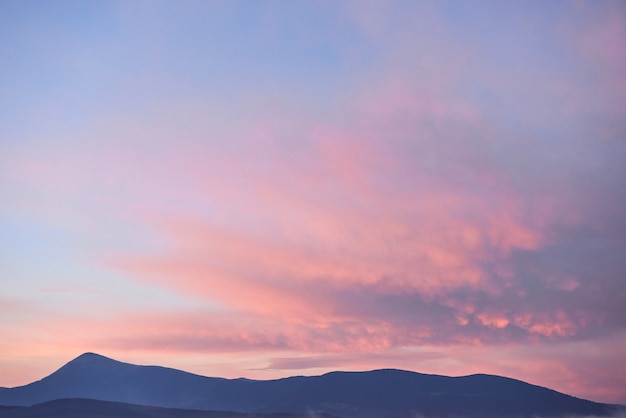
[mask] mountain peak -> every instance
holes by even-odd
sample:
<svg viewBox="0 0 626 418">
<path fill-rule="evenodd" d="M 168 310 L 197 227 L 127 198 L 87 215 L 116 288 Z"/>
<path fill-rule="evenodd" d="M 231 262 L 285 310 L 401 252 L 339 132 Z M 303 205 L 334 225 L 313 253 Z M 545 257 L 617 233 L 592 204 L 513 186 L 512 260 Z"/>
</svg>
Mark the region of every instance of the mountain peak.
<svg viewBox="0 0 626 418">
<path fill-rule="evenodd" d="M 80 355 L 67 363 L 51 375 L 52 376 L 70 373 L 83 373 L 87 371 L 95 374 L 105 372 L 111 369 L 126 364 L 93 352 L 87 352 Z"/>
<path fill-rule="evenodd" d="M 92 360 L 105 360 L 116 361 L 112 359 L 96 353 L 90 352 L 85 352 L 79 356 L 74 359 L 73 361 L 81 360 L 82 361 L 87 360 L 91 361 Z"/>
<path fill-rule="evenodd" d="M 113 363 L 120 363 L 117 361 L 112 359 L 96 353 L 91 352 L 87 352 L 80 355 L 74 359 L 68 362 L 63 368 L 72 365 L 72 366 L 81 365 L 108 364 Z"/>
</svg>

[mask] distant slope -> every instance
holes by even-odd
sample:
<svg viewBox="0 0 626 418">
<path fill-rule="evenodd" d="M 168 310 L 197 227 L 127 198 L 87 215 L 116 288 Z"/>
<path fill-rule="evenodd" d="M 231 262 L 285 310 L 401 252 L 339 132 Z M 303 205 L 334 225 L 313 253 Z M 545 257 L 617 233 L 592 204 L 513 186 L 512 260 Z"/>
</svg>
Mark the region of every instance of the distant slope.
<svg viewBox="0 0 626 418">
<path fill-rule="evenodd" d="M 324 412 L 347 418 L 375 418 L 412 417 L 420 414 L 430 417 L 521 417 L 608 416 L 617 410 L 614 406 L 587 401 L 512 379 L 487 375 L 477 375 L 462 377 L 449 377 L 394 370 L 380 370 L 368 372 L 336 372 L 314 377 L 297 377 L 268 381 L 240 379 L 232 380 L 204 377 L 172 369 L 153 366 L 137 366 L 120 362 L 95 354 L 87 353 L 70 362 L 48 377 L 25 386 L 0 391 L 0 405 L 15 405 L 28 406 L 62 398 L 82 398 L 175 408 L 248 412 Z"/>
<path fill-rule="evenodd" d="M 128 418 L 309 418 L 308 414 L 256 414 L 216 411 L 208 411 L 162 408 L 150 406 L 145 406 L 113 402 L 84 399 L 61 399 L 39 404 L 29 407 L 0 407 L 0 418 L 33 418 L 37 417 L 54 418 L 100 418 L 105 417 Z M 327 418 L 333 417 L 323 416 Z"/>
</svg>

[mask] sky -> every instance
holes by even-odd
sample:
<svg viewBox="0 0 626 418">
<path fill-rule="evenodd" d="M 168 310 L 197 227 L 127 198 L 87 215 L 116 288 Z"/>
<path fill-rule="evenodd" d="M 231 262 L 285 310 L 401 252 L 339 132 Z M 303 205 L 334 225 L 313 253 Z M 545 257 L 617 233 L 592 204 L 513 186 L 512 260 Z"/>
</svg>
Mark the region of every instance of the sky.
<svg viewBox="0 0 626 418">
<path fill-rule="evenodd" d="M 41 379 L 78 355 L 90 351 L 135 364 L 157 364 L 210 376 L 268 379 L 341 370 L 401 369 L 456 376 L 483 372 L 511 377 L 591 400 L 626 404 L 626 3 L 622 1 L 304 1 L 70 1 L 0 0 L 0 386 L 13 387 Z"/>
</svg>

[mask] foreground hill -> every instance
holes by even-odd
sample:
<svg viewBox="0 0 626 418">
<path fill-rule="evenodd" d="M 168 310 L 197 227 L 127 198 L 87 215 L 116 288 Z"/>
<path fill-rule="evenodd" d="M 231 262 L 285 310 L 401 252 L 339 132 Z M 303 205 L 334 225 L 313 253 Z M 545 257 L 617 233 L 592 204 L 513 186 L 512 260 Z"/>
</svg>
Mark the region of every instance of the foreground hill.
<svg viewBox="0 0 626 418">
<path fill-rule="evenodd" d="M 86 399 L 63 399 L 46 402 L 29 407 L 0 407 L 0 418 L 32 418 L 36 417 L 55 418 L 88 418 L 92 417 L 141 418 L 309 418 L 309 414 L 290 414 L 286 413 L 266 414 L 242 413 L 218 411 L 210 411 L 164 408 Z M 319 418 L 333 418 L 327 414 Z"/>
<path fill-rule="evenodd" d="M 346 418 L 412 417 L 419 414 L 431 417 L 536 417 L 609 416 L 618 411 L 618 407 L 575 398 L 555 391 L 512 379 L 488 375 L 475 375 L 463 377 L 428 375 L 398 370 L 379 370 L 368 372 L 335 372 L 313 377 L 296 377 L 267 381 L 213 378 L 200 376 L 168 368 L 153 366 L 138 366 L 120 362 L 88 352 L 73 360 L 46 378 L 28 385 L 0 391 L 0 405 L 30 406 L 57 399 L 82 398 L 172 408 L 245 412 L 327 413 Z"/>
</svg>

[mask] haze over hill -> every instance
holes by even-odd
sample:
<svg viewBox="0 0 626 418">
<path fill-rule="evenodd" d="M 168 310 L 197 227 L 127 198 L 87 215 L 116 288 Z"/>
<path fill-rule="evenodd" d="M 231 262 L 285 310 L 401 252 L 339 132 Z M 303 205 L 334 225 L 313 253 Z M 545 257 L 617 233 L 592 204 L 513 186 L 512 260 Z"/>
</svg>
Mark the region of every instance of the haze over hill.
<svg viewBox="0 0 626 418">
<path fill-rule="evenodd" d="M 0 405 L 30 406 L 59 399 L 78 398 L 173 408 L 230 411 L 244 413 L 326 413 L 346 418 L 369 417 L 407 417 L 419 414 L 431 417 L 532 417 L 609 416 L 620 411 L 619 407 L 575 398 L 555 391 L 509 378 L 480 374 L 462 377 L 449 377 L 389 369 L 364 372 L 333 372 L 321 376 L 305 377 L 301 376 L 267 381 L 205 377 L 173 369 L 156 366 L 139 366 L 121 362 L 94 353 L 86 353 L 71 361 L 49 376 L 25 386 L 0 391 Z"/>
</svg>

